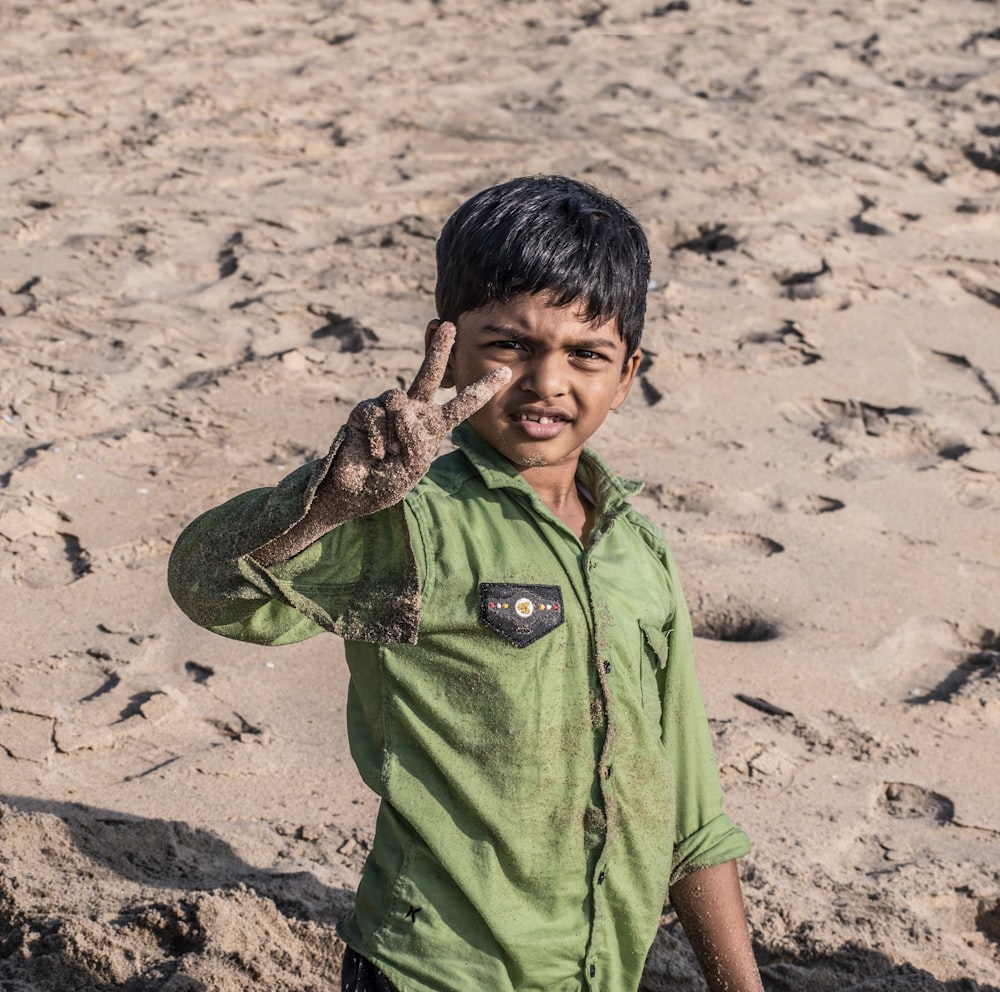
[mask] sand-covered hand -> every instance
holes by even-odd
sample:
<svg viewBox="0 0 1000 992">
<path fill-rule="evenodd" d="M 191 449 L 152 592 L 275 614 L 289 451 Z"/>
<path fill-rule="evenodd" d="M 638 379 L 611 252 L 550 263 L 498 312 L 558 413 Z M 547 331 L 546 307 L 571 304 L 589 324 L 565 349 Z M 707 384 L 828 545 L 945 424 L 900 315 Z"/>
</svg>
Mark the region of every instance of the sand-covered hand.
<svg viewBox="0 0 1000 992">
<path fill-rule="evenodd" d="M 344 440 L 318 495 L 329 509 L 344 502 L 343 512 L 350 511 L 343 519 L 371 513 L 400 501 L 426 472 L 442 441 L 454 427 L 481 408 L 510 378 L 510 370 L 503 366 L 467 387 L 454 398 L 442 405 L 435 403 L 436 393 L 443 380 L 456 331 L 454 324 L 441 322 L 430 341 L 425 358 L 408 391 L 392 390 L 358 405 L 349 416 Z"/>
<path fill-rule="evenodd" d="M 481 408 L 510 379 L 510 370 L 502 366 L 464 389 L 455 397 L 440 406 L 434 399 L 443 380 L 456 331 L 454 324 L 442 321 L 429 342 L 425 358 L 409 390 L 391 390 L 374 399 L 363 401 L 349 414 L 341 444 L 306 516 L 288 531 L 254 552 L 254 559 L 265 565 L 290 558 L 337 525 L 347 520 L 377 512 L 402 500 L 428 469 L 442 440 L 453 428 Z"/>
</svg>

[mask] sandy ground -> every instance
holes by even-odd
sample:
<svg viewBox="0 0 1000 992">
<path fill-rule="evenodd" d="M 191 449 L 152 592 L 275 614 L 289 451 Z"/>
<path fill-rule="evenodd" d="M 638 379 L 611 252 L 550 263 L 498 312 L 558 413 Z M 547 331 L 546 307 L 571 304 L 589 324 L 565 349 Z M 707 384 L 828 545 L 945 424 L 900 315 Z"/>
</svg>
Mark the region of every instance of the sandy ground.
<svg viewBox="0 0 1000 992">
<path fill-rule="evenodd" d="M 655 261 L 642 382 L 595 443 L 618 471 L 648 484 L 635 504 L 663 527 L 680 561 L 699 631 L 700 668 L 731 813 L 756 844 L 742 867 L 753 934 L 768 991 L 998 990 L 1000 981 L 1000 11 L 995 0 L 529 2 L 453 0 L 149 0 L 116 5 L 87 0 L 0 4 L 0 584 L 0 987 L 7 992 L 211 992 L 336 989 L 340 950 L 331 927 L 349 904 L 376 812 L 345 751 L 343 651 L 333 637 L 273 651 L 229 643 L 194 628 L 169 602 L 163 576 L 170 543 L 193 514 L 245 488 L 270 483 L 324 448 L 353 403 L 413 376 L 432 303 L 433 240 L 445 216 L 471 192 L 516 174 L 559 171 L 594 181 L 627 201 L 648 228 Z M 704 988 L 669 910 L 647 966 L 646 992 Z"/>
</svg>

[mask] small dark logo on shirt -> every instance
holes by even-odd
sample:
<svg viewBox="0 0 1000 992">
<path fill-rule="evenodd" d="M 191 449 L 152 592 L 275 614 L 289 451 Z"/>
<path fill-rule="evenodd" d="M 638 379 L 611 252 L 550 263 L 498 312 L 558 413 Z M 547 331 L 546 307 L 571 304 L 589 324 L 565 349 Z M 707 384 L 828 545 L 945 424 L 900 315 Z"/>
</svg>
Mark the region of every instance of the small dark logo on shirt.
<svg viewBox="0 0 1000 992">
<path fill-rule="evenodd" d="M 521 648 L 528 646 L 563 623 L 564 619 L 562 594 L 558 586 L 528 584 L 522 585 L 482 583 L 480 587 L 480 618 L 483 623 L 495 630 L 514 645 Z"/>
</svg>

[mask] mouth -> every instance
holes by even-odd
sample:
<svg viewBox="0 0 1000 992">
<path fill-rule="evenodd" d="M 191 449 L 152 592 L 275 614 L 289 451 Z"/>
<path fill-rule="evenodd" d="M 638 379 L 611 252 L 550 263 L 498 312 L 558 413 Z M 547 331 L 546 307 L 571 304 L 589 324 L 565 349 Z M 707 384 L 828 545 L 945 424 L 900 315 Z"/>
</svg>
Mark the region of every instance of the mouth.
<svg viewBox="0 0 1000 992">
<path fill-rule="evenodd" d="M 513 419 L 517 422 L 528 422 L 537 423 L 543 425 L 548 425 L 565 422 L 568 419 L 560 415 L 553 415 L 515 414 Z"/>
<path fill-rule="evenodd" d="M 514 413 L 511 419 L 518 430 L 529 439 L 539 441 L 551 439 L 561 433 L 571 423 L 571 418 L 563 412 L 558 410 L 547 410 L 543 412 L 529 410 Z"/>
</svg>

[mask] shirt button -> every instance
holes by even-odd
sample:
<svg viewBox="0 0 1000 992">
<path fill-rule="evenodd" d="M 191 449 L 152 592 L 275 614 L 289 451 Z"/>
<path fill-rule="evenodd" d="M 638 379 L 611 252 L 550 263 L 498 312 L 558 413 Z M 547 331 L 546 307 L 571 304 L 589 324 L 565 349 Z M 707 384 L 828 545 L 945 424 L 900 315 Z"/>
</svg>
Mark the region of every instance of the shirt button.
<svg viewBox="0 0 1000 992">
<path fill-rule="evenodd" d="M 603 664 L 605 673 L 610 673 L 612 666 L 610 660 L 605 660 Z"/>
<path fill-rule="evenodd" d="M 598 885 L 604 884 L 603 883 L 607 874 L 603 871 L 601 871 L 597 879 Z"/>
<path fill-rule="evenodd" d="M 605 778 L 610 779 L 612 772 L 612 766 L 608 765 L 605 770 Z"/>
<path fill-rule="evenodd" d="M 591 964 L 589 969 L 589 973 L 591 978 L 595 977 L 596 973 L 596 966 L 592 964 Z"/>
</svg>

